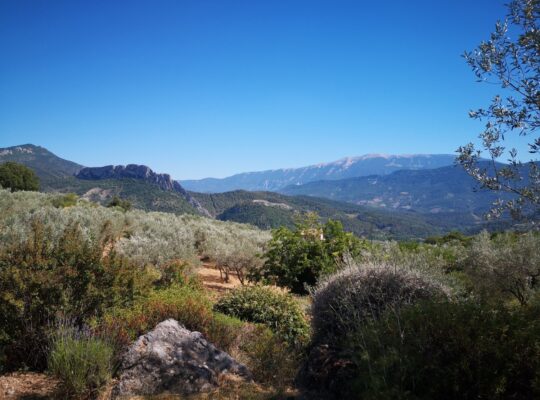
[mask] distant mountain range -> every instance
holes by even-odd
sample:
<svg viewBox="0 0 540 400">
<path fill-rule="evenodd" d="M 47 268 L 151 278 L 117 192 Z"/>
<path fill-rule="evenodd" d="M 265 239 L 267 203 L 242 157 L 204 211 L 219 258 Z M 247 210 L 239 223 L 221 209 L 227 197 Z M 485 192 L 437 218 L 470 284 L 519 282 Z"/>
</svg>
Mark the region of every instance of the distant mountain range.
<svg viewBox="0 0 540 400">
<path fill-rule="evenodd" d="M 481 216 L 495 197 L 493 193 L 486 192 L 474 193 L 474 182 L 461 169 L 449 166 L 425 170 L 430 165 L 453 162 L 453 156 L 366 156 L 318 166 L 328 176 L 344 176 L 364 162 L 387 173 L 382 175 L 309 182 L 303 185 L 297 184 L 282 189 L 283 194 L 264 191 L 234 191 L 210 194 L 187 191 L 167 174 L 160 174 L 143 165 L 113 166 L 90 168 L 60 158 L 42 147 L 29 145 L 0 149 L 0 162 L 14 161 L 22 163 L 35 170 L 40 178 L 42 191 L 72 192 L 89 200 L 106 205 L 115 194 L 128 200 L 137 208 L 152 211 L 196 214 L 218 219 L 253 224 L 263 229 L 292 226 L 299 213 L 315 211 L 325 220 L 330 218 L 341 221 L 346 229 L 357 234 L 379 239 L 417 239 L 454 230 L 475 232 L 483 228 L 501 229 L 509 226 L 507 221 L 488 226 Z M 390 172 L 399 163 L 417 168 Z M 304 174 L 313 167 L 306 167 Z M 317 176 L 312 170 L 309 176 Z M 301 181 L 298 174 L 296 182 Z"/>
<path fill-rule="evenodd" d="M 388 175 L 360 177 L 338 180 L 331 180 L 311 182 L 306 184 L 286 187 L 280 192 L 290 195 L 304 195 L 327 198 L 346 202 L 391 210 L 391 209 L 412 210 L 423 213 L 437 213 L 468 212 L 480 216 L 487 211 L 491 204 L 498 198 L 499 194 L 486 190 L 478 190 L 476 182 L 461 168 L 457 166 L 448 166 L 439 168 L 420 170 L 403 170 L 394 172 Z"/>
<path fill-rule="evenodd" d="M 399 170 L 417 170 L 430 169 L 452 165 L 456 156 L 445 154 L 421 155 L 423 154 L 407 155 L 368 154 L 357 157 L 349 157 L 333 162 L 320 164 L 299 168 L 282 169 L 254 172 L 241 173 L 223 179 L 209 178 L 198 180 L 183 180 L 179 182 L 188 190 L 206 193 L 217 193 L 238 190 L 261 191 L 279 191 L 290 185 L 298 185 L 321 180 L 334 180 L 373 175 L 386 175 Z"/>
</svg>

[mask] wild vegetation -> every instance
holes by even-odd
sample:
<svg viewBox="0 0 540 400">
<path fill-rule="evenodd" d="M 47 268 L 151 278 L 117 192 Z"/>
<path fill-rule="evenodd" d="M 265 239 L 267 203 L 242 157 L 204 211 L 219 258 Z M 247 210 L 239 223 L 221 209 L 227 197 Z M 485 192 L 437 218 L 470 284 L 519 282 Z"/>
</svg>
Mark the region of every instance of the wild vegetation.
<svg viewBox="0 0 540 400">
<path fill-rule="evenodd" d="M 267 388 L 266 398 L 296 387 L 307 395 L 314 391 L 325 398 L 533 398 L 539 394 L 540 337 L 537 315 L 540 298 L 538 288 L 540 235 L 534 232 L 490 234 L 486 232 L 470 237 L 458 233 L 428 238 L 423 242 L 374 242 L 356 237 L 334 221 L 320 222 L 314 213 L 297 220 L 294 228 L 279 228 L 269 234 L 251 226 L 192 216 L 130 210 L 118 205 L 104 207 L 72 195 L 2 190 L 0 194 L 0 315 L 0 364 L 3 372 L 23 368 L 45 370 L 62 380 L 64 393 L 72 397 L 95 397 L 116 371 L 119 357 L 128 344 L 166 318 L 175 318 L 191 330 L 197 330 L 218 347 L 229 352 L 251 369 L 258 383 Z M 212 261 L 227 274 L 242 277 L 243 286 L 217 298 L 209 296 L 196 274 L 201 258 Z M 250 389 L 244 387 L 233 393 L 249 396 Z M 252 286 L 255 281 L 284 287 Z"/>
<path fill-rule="evenodd" d="M 243 287 L 231 292 L 218 301 L 214 306 L 215 310 L 242 320 L 266 325 L 273 331 L 293 346 L 300 347 L 305 344 L 309 336 L 309 326 L 305 314 L 300 305 L 291 294 L 284 293 L 268 287 L 260 286 L 254 286 L 250 287 Z"/>
<path fill-rule="evenodd" d="M 73 176 L 83 167 L 30 144 L 0 150 L 0 374 L 23 371 L 47 374 L 58 381 L 57 399 L 110 399 L 115 379 L 121 380 L 128 347 L 152 348 L 156 342 L 136 341 L 167 319 L 187 335 L 201 339 L 181 354 L 194 368 L 211 377 L 197 388 L 212 390 L 192 398 L 254 399 L 463 400 L 540 399 L 540 234 L 537 221 L 540 214 L 540 169 L 537 158 L 525 161 L 503 143 L 515 133 L 523 137 L 533 158 L 540 154 L 540 0 L 512 0 L 505 22 L 498 22 L 488 40 L 463 56 L 479 80 L 500 85 L 501 92 L 487 108 L 470 112 L 472 118 L 486 121 L 480 140 L 483 153 L 472 143 L 458 148 L 458 159 L 465 171 L 451 167 L 417 171 L 397 170 L 383 177 L 353 175 L 358 158 L 311 167 L 313 178 L 337 174 L 350 179 L 313 182 L 287 189 L 289 193 L 324 195 L 356 203 L 346 204 L 300 196 L 294 198 L 268 192 L 253 193 L 189 194 L 167 176 L 165 184 L 133 175 L 108 175 L 98 183 Z M 156 364 L 164 358 L 175 361 L 179 357 L 158 344 L 148 360 Z M 149 374 L 159 381 L 177 380 L 178 372 L 161 366 Z M 263 187 L 305 182 L 284 180 L 284 170 L 262 173 L 276 176 Z M 488 217 L 510 216 L 491 225 L 470 219 L 488 211 Z M 212 267 L 214 281 L 236 284 L 211 286 L 200 277 Z M 366 157 L 379 159 L 374 167 L 388 168 L 387 157 Z M 223 364 L 218 374 L 208 367 L 210 359 Z M 237 381 L 223 373 L 237 367 Z M 470 189 L 477 184 L 486 191 L 479 195 Z M 193 357 L 199 344 L 205 354 L 200 358 Z M 380 208 L 402 209 L 391 214 Z M 204 184 L 221 185 L 213 178 Z M 189 371 L 187 380 L 199 380 Z M 490 212 L 485 200 L 494 201 Z M 38 193 L 38 189 L 62 193 Z"/>
<path fill-rule="evenodd" d="M 39 190 L 40 184 L 39 179 L 32 169 L 29 168 L 22 164 L 14 162 L 6 162 L 1 164 L 0 165 L 0 188 L 10 189 L 12 191 L 24 190 L 31 191 L 35 191 Z"/>
<path fill-rule="evenodd" d="M 203 244 L 195 238 L 203 236 L 205 249 L 212 249 L 212 256 L 220 257 L 219 249 L 225 249 L 227 243 L 236 244 L 238 240 L 251 243 L 252 247 L 243 249 L 261 252 L 259 247 L 269 238 L 266 233 L 245 225 L 228 224 L 192 216 L 176 216 L 172 214 L 148 213 L 136 210 L 127 212 L 117 207 L 107 208 L 82 200 L 73 205 L 73 196 L 54 195 L 30 192 L 14 192 L 0 190 L 1 227 L 0 238 L 0 283 L 2 323 L 0 327 L 1 356 L 3 370 L 24 366 L 41 369 L 45 367 L 46 351 L 46 334 L 50 324 L 60 314 L 74 318 L 78 326 L 93 318 L 101 318 L 107 310 L 117 307 L 134 307 L 140 299 L 149 297 L 153 289 L 181 282 L 180 274 L 199 264 L 199 249 Z"/>
<path fill-rule="evenodd" d="M 364 245 L 362 241 L 350 233 L 345 232 L 340 222 L 330 220 L 323 225 L 319 222 L 317 214 L 311 213 L 302 218 L 297 220 L 294 230 L 283 227 L 274 230 L 272 239 L 268 245 L 268 249 L 265 255 L 265 261 L 261 268 L 251 271 L 250 278 L 254 280 L 286 287 L 296 294 L 306 294 L 310 286 L 314 286 L 320 278 L 336 271 L 340 263 L 348 256 L 354 257 L 359 255 Z"/>
</svg>

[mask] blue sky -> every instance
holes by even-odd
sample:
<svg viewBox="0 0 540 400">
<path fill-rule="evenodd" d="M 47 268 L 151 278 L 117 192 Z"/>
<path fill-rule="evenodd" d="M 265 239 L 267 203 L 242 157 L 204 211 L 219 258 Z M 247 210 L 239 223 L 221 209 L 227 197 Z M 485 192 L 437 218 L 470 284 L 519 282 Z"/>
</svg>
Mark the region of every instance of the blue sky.
<svg viewBox="0 0 540 400">
<path fill-rule="evenodd" d="M 167 172 L 178 179 L 226 176 L 238 172 L 300 166 L 368 153 L 452 153 L 460 145 L 475 139 L 483 125 L 468 118 L 467 110 L 486 105 L 496 88 L 478 83 L 460 55 L 472 49 L 492 31 L 495 21 L 505 15 L 504 0 L 428 0 L 346 1 L 341 0 L 151 1 L 1 0 L 0 9 L 0 147 L 26 143 L 40 144 L 62 157 L 90 166 L 133 163 L 147 164 L 159 172 Z"/>
</svg>

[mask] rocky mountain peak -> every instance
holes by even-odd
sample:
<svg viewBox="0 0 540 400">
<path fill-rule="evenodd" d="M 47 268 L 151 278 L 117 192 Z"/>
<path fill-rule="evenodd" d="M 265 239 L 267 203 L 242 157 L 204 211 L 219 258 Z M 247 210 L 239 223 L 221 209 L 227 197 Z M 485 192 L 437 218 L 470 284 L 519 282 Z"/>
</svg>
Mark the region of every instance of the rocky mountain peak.
<svg viewBox="0 0 540 400">
<path fill-rule="evenodd" d="M 155 172 L 149 167 L 145 165 L 129 164 L 127 165 L 111 165 L 100 167 L 87 167 L 82 169 L 75 175 L 78 179 L 91 180 L 120 179 L 135 179 L 144 181 L 157 186 L 163 190 L 178 192 L 193 206 L 203 215 L 210 216 L 209 212 L 201 206 L 199 202 L 192 197 L 177 181 L 173 180 L 169 174 Z"/>
</svg>

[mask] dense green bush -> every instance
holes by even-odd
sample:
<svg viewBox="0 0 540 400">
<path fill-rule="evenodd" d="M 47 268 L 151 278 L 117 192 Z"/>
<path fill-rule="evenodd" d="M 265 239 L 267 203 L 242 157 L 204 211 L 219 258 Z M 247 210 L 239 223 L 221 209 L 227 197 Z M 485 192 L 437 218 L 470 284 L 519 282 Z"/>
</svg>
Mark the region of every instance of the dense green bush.
<svg viewBox="0 0 540 400">
<path fill-rule="evenodd" d="M 267 282 L 290 288 L 292 292 L 300 294 L 307 294 L 307 287 L 315 285 L 320 277 L 336 271 L 347 255 L 358 256 L 365 244 L 352 234 L 345 232 L 340 222 L 329 220 L 326 224 L 321 225 L 316 214 L 308 214 L 305 218 L 297 222 L 294 230 L 283 227 L 277 229 L 272 232 L 272 239 L 268 245 L 268 249 L 264 255 L 266 261 L 261 269 L 253 272 L 250 276 L 251 280 Z"/>
<path fill-rule="evenodd" d="M 94 336 L 89 331 L 81 330 L 69 325 L 63 325 L 52 335 L 50 349 L 48 356 L 48 371 L 61 380 L 63 394 L 71 398 L 95 395 L 98 390 L 111 378 L 113 370 L 114 347 L 105 340 Z"/>
<path fill-rule="evenodd" d="M 0 187 L 12 190 L 12 192 L 17 191 L 38 191 L 40 186 L 39 179 L 33 170 L 21 164 L 14 162 L 5 162 L 0 164 Z"/>
<path fill-rule="evenodd" d="M 114 252 L 110 252 L 107 256 L 103 256 L 103 241 L 99 239 L 93 241 L 85 238 L 78 223 L 74 222 L 66 226 L 64 231 L 56 241 L 47 226 L 38 218 L 32 218 L 29 238 L 24 242 L 0 249 L 0 351 L 6 359 L 5 368 L 16 368 L 24 365 L 39 369 L 45 366 L 45 346 L 47 325 L 61 315 L 72 316 L 77 324 L 82 324 L 87 318 L 101 315 L 107 307 L 119 305 L 130 305 L 137 297 L 149 292 L 151 281 L 144 272 Z"/>
<path fill-rule="evenodd" d="M 368 322 L 349 337 L 345 352 L 352 363 L 350 379 L 340 385 L 343 398 L 355 399 L 531 399 L 540 397 L 540 308 L 523 308 L 511 311 L 500 306 L 494 308 L 472 303 L 423 302 L 403 309 L 398 313 L 388 311 L 377 321 Z"/>
<path fill-rule="evenodd" d="M 232 291 L 218 301 L 214 306 L 214 310 L 218 311 L 245 321 L 264 324 L 277 334 L 282 338 L 292 344 L 301 344 L 306 342 L 309 334 L 309 327 L 306 318 L 302 309 L 294 297 L 288 294 L 279 292 L 271 288 L 259 286 L 243 287 Z"/>
<path fill-rule="evenodd" d="M 396 310 L 403 306 L 424 299 L 428 299 L 446 296 L 446 290 L 439 284 L 417 272 L 385 265 L 353 264 L 320 283 L 313 293 L 312 316 L 313 335 L 316 342 L 331 343 L 342 341 L 362 327 L 367 321 L 376 319 L 387 309 Z"/>
</svg>

